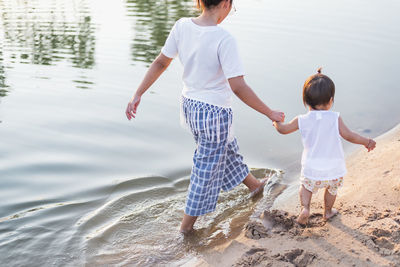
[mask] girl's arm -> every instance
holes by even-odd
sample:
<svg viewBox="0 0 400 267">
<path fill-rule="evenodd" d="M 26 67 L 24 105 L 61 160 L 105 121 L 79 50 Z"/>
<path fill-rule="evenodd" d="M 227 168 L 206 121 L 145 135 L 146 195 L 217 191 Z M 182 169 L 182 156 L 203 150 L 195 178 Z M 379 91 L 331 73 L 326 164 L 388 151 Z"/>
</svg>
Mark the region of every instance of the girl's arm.
<svg viewBox="0 0 400 267">
<path fill-rule="evenodd" d="M 232 78 L 228 79 L 231 88 L 235 95 L 240 99 L 246 104 L 255 110 L 265 115 L 273 121 L 284 121 L 284 114 L 283 112 L 271 110 L 263 101 L 261 101 L 251 88 L 247 85 L 243 77 L 244 76 L 239 76 Z"/>
<path fill-rule="evenodd" d="M 298 119 L 296 116 L 293 120 L 286 124 L 285 124 L 278 122 L 273 122 L 274 127 L 276 128 L 279 133 L 284 134 L 288 134 L 293 132 L 299 129 L 298 124 Z"/>
<path fill-rule="evenodd" d="M 368 150 L 368 152 L 374 149 L 377 143 L 373 140 L 362 136 L 352 131 L 344 124 L 343 120 L 339 116 L 339 132 L 342 137 L 343 138 L 348 141 L 355 144 L 360 144 L 365 146 Z"/>
<path fill-rule="evenodd" d="M 126 115 L 128 119 L 135 118 L 137 109 L 141 99 L 141 97 L 146 91 L 159 77 L 167 68 L 171 62 L 172 58 L 167 57 L 161 53 L 159 55 L 153 62 L 150 66 L 141 83 L 137 89 L 136 92 L 129 103 L 126 109 Z"/>
</svg>

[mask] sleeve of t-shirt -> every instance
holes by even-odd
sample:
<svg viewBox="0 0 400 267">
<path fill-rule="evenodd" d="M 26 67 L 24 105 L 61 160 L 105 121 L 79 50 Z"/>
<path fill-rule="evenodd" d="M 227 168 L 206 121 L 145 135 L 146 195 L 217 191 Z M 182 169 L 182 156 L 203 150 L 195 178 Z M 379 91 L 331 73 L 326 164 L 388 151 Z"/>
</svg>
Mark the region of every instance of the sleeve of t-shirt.
<svg viewBox="0 0 400 267">
<path fill-rule="evenodd" d="M 177 23 L 178 25 L 179 21 L 177 21 L 172 28 L 166 41 L 164 45 L 161 50 L 162 54 L 169 58 L 173 58 L 177 56 L 178 52 L 178 36 Z"/>
<path fill-rule="evenodd" d="M 303 115 L 298 115 L 297 120 L 298 118 L 298 124 L 299 132 L 302 133 L 303 127 L 302 123 L 303 117 Z"/>
<path fill-rule="evenodd" d="M 227 36 L 229 37 L 224 38 L 221 43 L 218 50 L 218 54 L 221 66 L 225 76 L 227 80 L 234 77 L 242 76 L 246 74 L 245 73 L 242 62 L 240 58 L 238 49 L 236 41 L 232 36 Z"/>
</svg>

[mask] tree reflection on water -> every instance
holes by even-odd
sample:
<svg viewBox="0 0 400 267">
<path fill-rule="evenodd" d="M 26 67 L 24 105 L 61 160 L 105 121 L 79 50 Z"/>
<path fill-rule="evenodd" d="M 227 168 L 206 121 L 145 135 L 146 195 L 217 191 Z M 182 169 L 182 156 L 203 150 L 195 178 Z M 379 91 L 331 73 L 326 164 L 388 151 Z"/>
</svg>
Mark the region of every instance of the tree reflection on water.
<svg viewBox="0 0 400 267">
<path fill-rule="evenodd" d="M 45 65 L 53 65 L 67 58 L 71 62 L 73 67 L 82 68 L 92 68 L 95 63 L 94 57 L 95 47 L 94 27 L 91 22 L 87 7 L 83 1 L 76 2 L 71 6 L 65 5 L 65 1 L 56 1 L 50 4 L 40 6 L 38 1 L 1 1 L 0 6 L 2 10 L 2 19 L 4 34 L 4 45 L 15 63 L 25 63 Z"/>
<path fill-rule="evenodd" d="M 71 79 L 76 88 L 86 89 L 94 87 L 94 82 L 89 76 L 96 63 L 96 28 L 91 15 L 92 6 L 96 4 L 96 0 L 54 0 L 50 1 L 38 0 L 23 1 L 7 0 L 0 0 L 0 97 L 5 97 L 12 88 L 12 82 L 7 81 L 7 73 L 17 69 L 23 64 L 46 66 L 56 66 L 57 70 L 61 69 L 65 66 L 80 69 L 80 73 Z M 131 59 L 133 64 L 141 62 L 147 64 L 153 61 L 160 51 L 174 22 L 182 17 L 194 16 L 198 14 L 194 0 L 125 0 L 127 15 L 131 20 L 133 25 L 134 36 L 131 46 Z M 48 79 L 52 78 L 45 70 L 41 76 L 35 78 Z M 115 4 L 111 2 L 107 5 Z"/>
<path fill-rule="evenodd" d="M 52 66 L 66 63 L 71 67 L 83 69 L 92 69 L 95 64 L 95 28 L 89 12 L 89 5 L 86 0 L 81 1 L 71 0 L 39 1 L 41 0 L 23 1 L 4 0 L 6 1 L 0 1 L 0 14 L 1 23 L 0 28 L 3 32 L 0 65 L 0 96 L 7 96 L 7 91 L 5 83 L 6 75 L 5 69 L 12 69 L 17 64 L 51 65 Z M 76 88 L 88 88 L 93 82 L 85 80 L 82 87 L 82 81 L 78 81 Z"/>
<path fill-rule="evenodd" d="M 7 91 L 8 86 L 6 84 L 5 70 L 3 69 L 5 68 L 3 64 L 3 53 L 1 49 L 0 51 L 0 97 L 2 97 L 7 96 L 8 90 Z"/>
<path fill-rule="evenodd" d="M 132 46 L 132 54 L 134 62 L 138 61 L 147 63 L 151 63 L 159 53 L 175 21 L 182 17 L 196 16 L 198 12 L 195 6 L 195 0 L 184 0 L 180 1 L 176 0 L 173 1 L 169 0 L 160 1 L 156 0 L 127 0 L 127 6 L 128 16 L 132 16 L 135 17 L 135 22 L 134 29 L 135 35 Z"/>
</svg>

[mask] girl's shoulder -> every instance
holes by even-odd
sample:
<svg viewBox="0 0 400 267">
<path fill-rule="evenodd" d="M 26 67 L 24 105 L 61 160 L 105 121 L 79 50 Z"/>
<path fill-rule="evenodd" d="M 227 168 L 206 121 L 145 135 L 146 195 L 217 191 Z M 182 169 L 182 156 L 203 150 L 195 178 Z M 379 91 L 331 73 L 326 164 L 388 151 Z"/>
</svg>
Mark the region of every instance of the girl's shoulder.
<svg viewBox="0 0 400 267">
<path fill-rule="evenodd" d="M 304 119 L 307 118 L 311 116 L 311 112 L 309 111 L 306 113 L 297 115 L 298 120 Z"/>
<path fill-rule="evenodd" d="M 317 110 L 319 111 L 314 110 L 306 112 L 305 114 L 301 114 L 297 116 L 299 120 L 312 120 L 329 119 L 338 119 L 340 115 L 340 113 L 338 112 L 329 110 L 325 111 Z"/>
<path fill-rule="evenodd" d="M 325 115 L 334 119 L 338 119 L 338 118 L 340 115 L 340 113 L 336 111 L 334 111 L 328 110 L 330 111 L 325 111 L 323 112 L 327 114 Z"/>
<path fill-rule="evenodd" d="M 311 110 L 307 112 L 308 113 L 298 115 L 300 118 L 300 116 L 304 117 L 311 116 L 317 116 L 315 115 L 320 114 L 324 116 L 339 116 L 340 114 L 340 112 L 329 110 Z"/>
</svg>

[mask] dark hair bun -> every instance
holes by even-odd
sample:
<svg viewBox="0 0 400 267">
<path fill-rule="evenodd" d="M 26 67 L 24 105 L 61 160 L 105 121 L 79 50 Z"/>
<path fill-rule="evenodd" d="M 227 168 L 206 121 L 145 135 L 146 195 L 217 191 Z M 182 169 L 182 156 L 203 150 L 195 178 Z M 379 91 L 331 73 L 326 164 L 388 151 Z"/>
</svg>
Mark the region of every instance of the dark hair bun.
<svg viewBox="0 0 400 267">
<path fill-rule="evenodd" d="M 330 102 L 331 99 L 334 99 L 335 91 L 335 86 L 332 80 L 327 76 L 321 73 L 321 67 L 317 69 L 317 73 L 309 77 L 306 81 L 303 87 L 303 103 L 309 106 L 313 109 L 317 109 L 316 107 L 320 105 L 324 105 Z"/>
<path fill-rule="evenodd" d="M 208 9 L 214 6 L 216 6 L 220 4 L 223 0 L 197 0 L 197 7 L 200 8 L 202 6 Z M 232 0 L 230 1 L 232 4 Z"/>
</svg>

